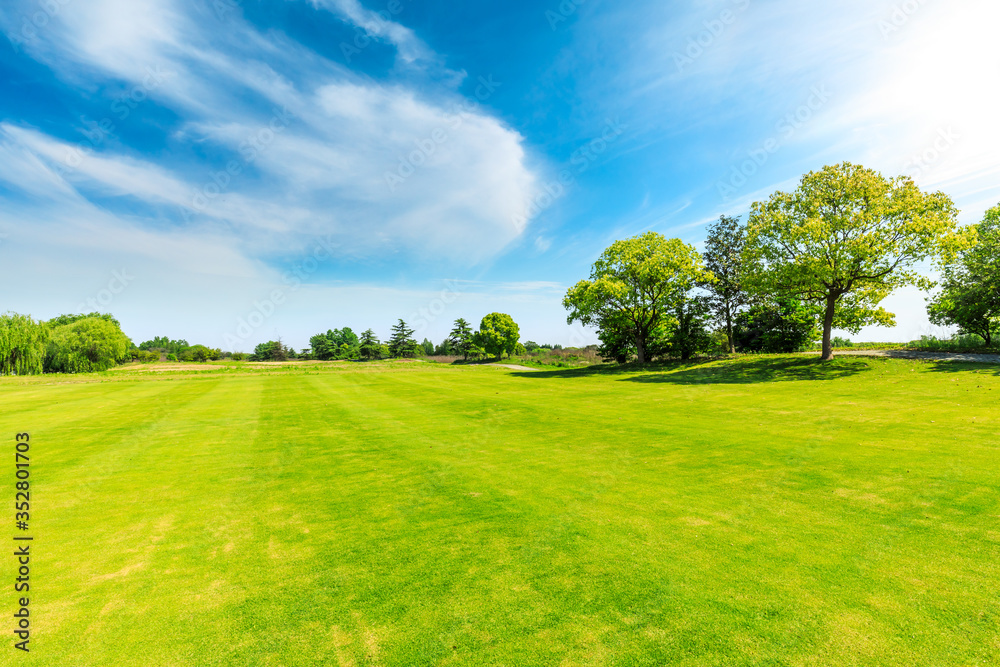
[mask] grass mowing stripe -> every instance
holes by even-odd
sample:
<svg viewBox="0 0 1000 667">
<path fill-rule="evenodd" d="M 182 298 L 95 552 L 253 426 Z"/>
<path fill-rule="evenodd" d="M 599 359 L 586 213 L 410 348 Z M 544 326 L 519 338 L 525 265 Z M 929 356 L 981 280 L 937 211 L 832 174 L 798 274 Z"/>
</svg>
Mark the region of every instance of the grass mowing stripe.
<svg viewBox="0 0 1000 667">
<path fill-rule="evenodd" d="M 101 483 L 111 505 L 78 505 L 61 520 L 61 575 L 41 611 L 62 622 L 44 636 L 52 653 L 30 657 L 43 665 L 576 664 L 629 665 L 829 665 L 988 664 L 1000 658 L 997 591 L 1000 555 L 996 426 L 1000 377 L 979 367 L 953 368 L 899 361 L 839 360 L 829 365 L 792 356 L 634 369 L 526 372 L 391 364 L 207 373 L 154 380 L 178 386 L 131 466 Z M 137 393 L 136 409 L 142 413 L 156 397 Z M 85 402 L 76 404 L 72 420 L 84 418 Z M 130 418 L 121 405 L 112 419 Z M 72 479 L 76 463 L 58 477 Z M 115 525 L 101 525 L 104 510 Z"/>
</svg>

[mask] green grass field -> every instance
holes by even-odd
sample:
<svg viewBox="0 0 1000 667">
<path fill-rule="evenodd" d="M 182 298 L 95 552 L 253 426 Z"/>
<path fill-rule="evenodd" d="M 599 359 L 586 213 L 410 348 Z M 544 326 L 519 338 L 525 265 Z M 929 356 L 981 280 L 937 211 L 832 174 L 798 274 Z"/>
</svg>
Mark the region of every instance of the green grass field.
<svg viewBox="0 0 1000 667">
<path fill-rule="evenodd" d="M 123 369 L 99 375 L 1 379 L 4 493 L 13 545 L 13 436 L 30 431 L 32 484 L 31 654 L 13 650 L 14 557 L 2 558 L 0 665 L 62 666 L 347 665 L 969 665 L 1000 664 L 1000 367 L 844 357 L 827 365 L 806 357 L 763 357 L 643 369 L 530 372 L 423 364 L 339 364 L 263 369 L 219 365 L 208 371 L 151 373 Z"/>
</svg>

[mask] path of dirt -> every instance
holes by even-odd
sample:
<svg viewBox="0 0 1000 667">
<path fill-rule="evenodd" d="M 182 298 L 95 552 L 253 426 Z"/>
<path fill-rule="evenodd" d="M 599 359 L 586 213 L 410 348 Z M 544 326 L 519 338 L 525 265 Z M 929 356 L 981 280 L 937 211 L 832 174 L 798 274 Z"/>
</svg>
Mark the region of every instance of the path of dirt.
<svg viewBox="0 0 1000 667">
<path fill-rule="evenodd" d="M 484 365 L 504 368 L 513 370 L 524 371 L 538 372 L 541 369 L 527 367 L 525 366 L 510 364 L 505 364 L 493 363 L 491 364 L 484 364 Z"/>
<path fill-rule="evenodd" d="M 907 359 L 934 360 L 943 361 L 959 361 L 1000 364 L 1000 355 L 996 354 L 962 353 L 928 352 L 909 350 L 859 350 L 839 349 L 834 351 L 834 356 L 868 356 Z"/>
</svg>

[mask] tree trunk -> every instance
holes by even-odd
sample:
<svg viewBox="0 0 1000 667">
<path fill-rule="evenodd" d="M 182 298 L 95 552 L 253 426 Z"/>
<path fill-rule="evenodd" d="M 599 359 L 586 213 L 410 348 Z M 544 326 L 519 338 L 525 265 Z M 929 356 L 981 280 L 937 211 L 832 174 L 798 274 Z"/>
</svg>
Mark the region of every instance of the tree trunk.
<svg viewBox="0 0 1000 667">
<path fill-rule="evenodd" d="M 637 334 L 636 338 L 637 358 L 638 363 L 645 363 L 646 359 L 645 341 L 643 336 Z"/>
<path fill-rule="evenodd" d="M 735 347 L 733 326 L 732 319 L 732 315 L 730 310 L 727 306 L 726 311 L 726 322 L 728 342 L 731 355 L 736 353 Z"/>
<path fill-rule="evenodd" d="M 838 297 L 830 293 L 827 298 L 826 312 L 824 318 L 822 349 L 822 361 L 828 361 L 834 358 L 832 346 L 832 328 L 834 317 L 836 302 Z"/>
</svg>

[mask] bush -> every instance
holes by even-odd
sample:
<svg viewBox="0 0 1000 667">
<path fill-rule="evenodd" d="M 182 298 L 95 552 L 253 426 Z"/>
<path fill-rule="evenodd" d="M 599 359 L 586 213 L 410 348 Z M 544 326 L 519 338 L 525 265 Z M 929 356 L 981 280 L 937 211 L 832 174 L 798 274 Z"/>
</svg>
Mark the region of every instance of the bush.
<svg viewBox="0 0 1000 667">
<path fill-rule="evenodd" d="M 101 317 L 85 317 L 54 328 L 48 346 L 45 366 L 47 371 L 68 373 L 91 372 L 108 370 L 119 362 L 132 358 L 129 352 L 130 342 L 115 321 Z"/>
<path fill-rule="evenodd" d="M 243 361 L 247 359 L 248 355 L 242 352 L 234 352 L 231 357 L 233 361 Z"/>
<path fill-rule="evenodd" d="M 806 350 L 819 336 L 816 315 L 812 309 L 794 300 L 788 299 L 769 304 L 759 305 L 737 315 L 734 328 L 734 336 L 738 352 L 788 353 Z"/>
<path fill-rule="evenodd" d="M 213 349 L 203 345 L 194 345 L 184 350 L 179 357 L 181 361 L 206 362 L 210 360 L 219 360 L 221 357 L 221 349 Z"/>
<path fill-rule="evenodd" d="M 132 361 L 143 363 L 151 363 L 158 362 L 160 358 L 160 353 L 155 351 L 149 351 L 136 348 L 130 351 L 130 354 Z"/>
<path fill-rule="evenodd" d="M 178 359 L 177 355 L 173 353 L 170 353 L 166 355 L 167 362 L 168 361 L 176 362 L 179 360 Z"/>
</svg>

